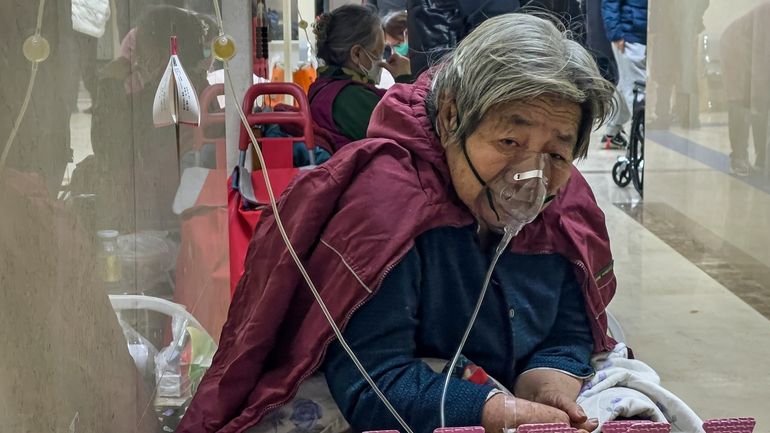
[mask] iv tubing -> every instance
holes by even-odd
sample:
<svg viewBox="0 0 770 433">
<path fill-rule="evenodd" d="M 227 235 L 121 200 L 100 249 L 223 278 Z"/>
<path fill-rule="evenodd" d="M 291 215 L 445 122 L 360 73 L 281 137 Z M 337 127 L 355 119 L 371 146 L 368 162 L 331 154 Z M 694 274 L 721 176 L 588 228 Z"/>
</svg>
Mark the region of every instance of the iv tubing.
<svg viewBox="0 0 770 433">
<path fill-rule="evenodd" d="M 30 77 L 25 97 L 18 115 L 7 140 L 2 153 L 0 156 L 0 174 L 2 174 L 8 155 L 16 135 L 25 115 L 27 109 L 31 98 L 31 94 L 35 83 L 39 62 L 32 62 Z M 38 12 L 36 26 L 35 35 L 39 37 L 41 30 L 45 0 L 40 0 L 38 8 Z"/>
<path fill-rule="evenodd" d="M 476 320 L 482 304 L 492 276 L 493 271 L 496 265 L 498 260 L 512 239 L 518 232 L 510 229 L 506 227 L 503 237 L 498 245 L 485 277 L 484 283 L 473 312 L 457 350 L 446 372 L 446 377 L 442 391 L 440 403 L 440 410 L 441 428 L 446 427 L 445 412 L 445 405 L 448 388 L 454 370 L 474 324 Z"/>
<path fill-rule="evenodd" d="M 302 275 L 326 318 L 333 330 L 336 337 L 359 371 L 378 397 L 407 433 L 413 433 L 413 431 L 398 413 L 372 379 L 347 343 L 312 281 L 291 244 L 282 222 L 273 192 L 267 170 L 262 170 L 262 172 L 276 224 L 286 246 L 298 269 Z M 262 167 L 266 167 L 262 154 L 252 130 L 241 107 L 235 104 L 242 123 L 246 130 Z M 235 101 L 236 95 L 230 74 L 229 65 L 227 60 L 223 61 L 227 87 Z M 220 11 L 216 0 L 213 0 L 220 30 L 220 35 L 223 35 L 223 24 Z"/>
</svg>

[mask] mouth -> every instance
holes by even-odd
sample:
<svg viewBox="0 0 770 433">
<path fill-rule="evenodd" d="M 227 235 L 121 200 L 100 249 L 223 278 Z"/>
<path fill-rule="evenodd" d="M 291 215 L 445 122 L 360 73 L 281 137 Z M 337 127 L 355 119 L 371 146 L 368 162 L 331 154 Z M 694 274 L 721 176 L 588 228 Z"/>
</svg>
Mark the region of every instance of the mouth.
<svg viewBox="0 0 770 433">
<path fill-rule="evenodd" d="M 535 219 L 555 196 L 549 196 L 543 200 L 543 204 L 535 209 L 536 205 L 532 201 L 522 200 L 518 200 L 510 196 L 504 206 L 500 201 L 493 200 L 494 192 L 490 193 L 480 194 L 477 200 L 475 212 L 477 219 L 492 230 L 498 232 L 503 232 L 507 226 L 511 226 L 526 225 Z"/>
</svg>

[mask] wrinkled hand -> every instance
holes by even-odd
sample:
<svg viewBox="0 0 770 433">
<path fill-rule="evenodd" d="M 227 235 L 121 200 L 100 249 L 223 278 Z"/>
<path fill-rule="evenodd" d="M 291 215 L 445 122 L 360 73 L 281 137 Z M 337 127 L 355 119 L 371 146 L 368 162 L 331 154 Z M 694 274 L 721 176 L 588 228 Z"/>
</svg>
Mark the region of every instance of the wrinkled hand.
<svg viewBox="0 0 770 433">
<path fill-rule="evenodd" d="M 570 424 L 570 415 L 556 406 L 526 400 L 520 398 L 516 398 L 516 418 L 515 422 L 517 427 L 522 424 L 545 423 L 566 423 Z"/>
<path fill-rule="evenodd" d="M 382 66 L 389 71 L 394 78 L 405 75 L 411 74 L 411 66 L 409 58 L 405 57 L 393 52 L 389 59 Z"/>
<path fill-rule="evenodd" d="M 514 428 L 524 424 L 543 423 L 570 423 L 570 417 L 566 412 L 551 406 L 509 396 L 502 394 L 498 394 L 485 403 L 482 413 L 482 424 L 487 432 L 494 432 L 496 433 L 505 428 Z"/>
<path fill-rule="evenodd" d="M 549 406 L 553 408 L 559 409 L 568 415 L 570 424 L 575 428 L 590 432 L 598 428 L 598 420 L 594 419 L 589 419 L 581 407 L 576 403 L 574 399 L 561 392 L 555 391 L 546 391 L 535 395 L 534 402 Z"/>
<path fill-rule="evenodd" d="M 613 44 L 620 53 L 623 54 L 625 49 L 625 41 L 624 39 L 620 39 L 612 42 Z"/>
</svg>

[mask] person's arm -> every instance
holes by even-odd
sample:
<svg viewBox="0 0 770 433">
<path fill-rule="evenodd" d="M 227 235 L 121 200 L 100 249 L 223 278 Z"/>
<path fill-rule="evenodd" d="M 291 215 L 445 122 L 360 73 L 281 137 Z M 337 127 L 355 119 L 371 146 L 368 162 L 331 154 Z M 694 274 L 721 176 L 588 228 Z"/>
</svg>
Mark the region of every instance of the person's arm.
<svg viewBox="0 0 770 433">
<path fill-rule="evenodd" d="M 344 333 L 346 339 L 374 381 L 413 430 L 417 432 L 432 431 L 440 425 L 439 406 L 445 375 L 437 373 L 416 357 L 416 333 L 419 322 L 420 262 L 418 255 L 413 249 L 388 276 L 375 296 L 354 314 Z M 493 387 L 454 378 L 450 381 L 446 401 L 446 421 L 448 426 L 483 426 L 488 433 L 499 433 L 502 428 L 525 423 L 569 422 L 569 416 L 561 409 L 516 398 L 517 415 L 506 411 L 505 400 L 513 398 L 494 393 Z M 331 393 L 344 416 L 356 431 L 383 429 L 402 430 L 362 377 L 337 341 L 329 347 L 324 369 Z"/>
<path fill-rule="evenodd" d="M 568 413 L 573 424 L 591 430 L 586 424 L 587 418 L 582 410 L 575 402 L 584 380 L 593 375 L 594 371 L 590 364 L 590 358 L 593 346 L 593 340 L 587 317 L 583 295 L 571 269 L 565 271 L 565 280 L 559 302 L 559 310 L 554 324 L 549 335 L 528 360 L 514 387 L 514 393 L 518 397 L 559 408 Z"/>
<path fill-rule="evenodd" d="M 602 0 L 602 4 L 601 11 L 607 36 L 611 42 L 615 43 L 624 39 L 624 37 L 620 22 L 621 12 L 621 6 L 622 0 Z"/>
<path fill-rule="evenodd" d="M 340 132 L 353 141 L 360 140 L 365 138 L 372 112 L 380 100 L 379 96 L 365 87 L 360 85 L 352 84 L 345 87 L 337 96 L 334 100 L 332 108 L 332 116 L 335 124 Z"/>
</svg>

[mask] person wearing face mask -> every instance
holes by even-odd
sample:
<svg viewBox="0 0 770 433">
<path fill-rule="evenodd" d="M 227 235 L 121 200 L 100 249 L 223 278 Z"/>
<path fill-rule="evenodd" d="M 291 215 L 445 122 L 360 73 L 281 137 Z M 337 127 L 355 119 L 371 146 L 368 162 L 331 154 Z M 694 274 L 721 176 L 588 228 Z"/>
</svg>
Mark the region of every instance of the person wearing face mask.
<svg viewBox="0 0 770 433">
<path fill-rule="evenodd" d="M 606 224 L 588 184 L 572 163 L 587 154 L 592 128 L 610 112 L 613 86 L 602 78 L 590 54 L 550 22 L 530 15 L 509 13 L 485 21 L 439 64 L 410 84 L 396 84 L 373 111 L 367 139 L 347 145 L 324 164 L 299 176 L 278 202 L 284 227 L 333 317 L 369 375 L 415 433 L 431 432 L 440 425 L 439 404 L 444 378 L 421 359 L 450 359 L 457 348 L 479 293 L 496 244 L 504 232 L 521 230 L 500 258 L 463 355 L 508 388 L 517 398 L 507 396 L 488 383 L 452 379 L 447 390 L 446 426 L 483 426 L 490 433 L 525 423 L 566 422 L 586 432 L 598 427 L 575 402 L 584 380 L 592 375 L 590 355 L 614 349 L 615 343 L 608 334 L 605 310 L 616 288 Z M 283 246 L 275 217 L 265 212 L 253 239 L 214 362 L 203 380 L 177 432 L 245 431 L 278 418 L 305 379 L 321 371 L 342 414 L 353 431 L 402 429 L 347 357 Z M 504 410 L 509 401 L 516 401 L 517 414 Z"/>
<path fill-rule="evenodd" d="M 319 70 L 318 79 L 310 86 L 309 95 L 311 111 L 315 122 L 328 131 L 333 140 L 333 146 L 335 151 L 348 143 L 365 138 L 371 114 L 386 92 L 378 87 L 383 69 L 387 69 L 397 82 L 411 81 L 409 60 L 394 52 L 386 62 L 382 60 L 385 47 L 385 36 L 379 16 L 373 8 L 359 5 L 345 5 L 319 17 L 314 27 L 317 43 L 317 54 L 324 64 Z"/>
<path fill-rule="evenodd" d="M 385 33 L 385 45 L 391 47 L 393 52 L 406 57 L 409 55 L 409 49 L 407 35 L 407 12 L 403 9 L 402 11 L 392 12 L 387 15 L 383 18 L 383 29 Z"/>
</svg>

